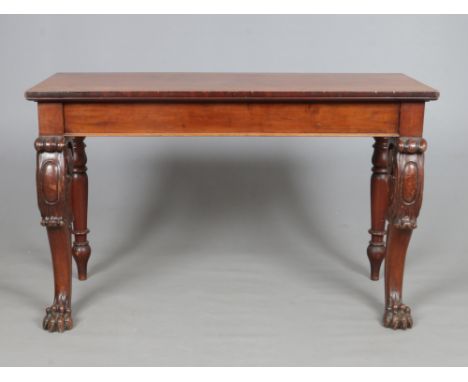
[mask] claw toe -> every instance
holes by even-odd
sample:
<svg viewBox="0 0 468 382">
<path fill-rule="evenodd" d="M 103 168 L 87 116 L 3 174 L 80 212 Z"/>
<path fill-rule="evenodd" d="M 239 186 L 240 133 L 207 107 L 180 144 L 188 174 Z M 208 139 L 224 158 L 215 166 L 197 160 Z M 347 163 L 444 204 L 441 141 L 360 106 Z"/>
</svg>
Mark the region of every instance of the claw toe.
<svg viewBox="0 0 468 382">
<path fill-rule="evenodd" d="M 55 303 L 50 307 L 46 308 L 46 315 L 43 321 L 43 329 L 52 332 L 56 331 L 61 333 L 72 328 L 73 325 L 71 315 L 71 309 L 67 306 L 61 303 Z"/>
<path fill-rule="evenodd" d="M 384 326 L 394 329 L 394 330 L 399 329 L 405 330 L 411 328 L 413 325 L 411 314 L 411 309 L 407 306 L 403 304 L 398 305 L 394 304 L 386 309 L 383 322 Z"/>
</svg>

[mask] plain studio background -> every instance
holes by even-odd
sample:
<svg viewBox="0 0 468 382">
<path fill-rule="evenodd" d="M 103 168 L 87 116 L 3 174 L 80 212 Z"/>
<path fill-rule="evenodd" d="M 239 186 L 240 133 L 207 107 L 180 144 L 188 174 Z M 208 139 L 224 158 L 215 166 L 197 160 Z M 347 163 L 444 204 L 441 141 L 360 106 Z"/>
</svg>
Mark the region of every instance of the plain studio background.
<svg viewBox="0 0 468 382">
<path fill-rule="evenodd" d="M 468 365 L 467 277 L 468 259 L 466 151 L 468 110 L 466 103 L 468 55 L 468 17 L 447 16 L 1 16 L 0 21 L 0 122 L 3 134 L 0 143 L 0 238 L 0 364 L 7 365 Z M 369 138 L 97 138 L 87 139 L 90 188 L 89 222 L 92 251 L 89 281 L 73 281 L 74 330 L 62 335 L 50 334 L 40 329 L 45 306 L 53 300 L 52 270 L 45 230 L 39 224 L 34 182 L 35 160 L 33 142 L 37 134 L 36 104 L 24 100 L 23 93 L 29 87 L 58 71 L 376 72 L 403 72 L 440 90 L 441 100 L 427 103 L 425 133 L 429 146 L 426 158 L 426 179 L 423 209 L 411 243 L 406 266 L 404 299 L 413 309 L 415 327 L 407 332 L 382 328 L 383 283 L 368 280 L 369 183 L 373 140 Z"/>
</svg>

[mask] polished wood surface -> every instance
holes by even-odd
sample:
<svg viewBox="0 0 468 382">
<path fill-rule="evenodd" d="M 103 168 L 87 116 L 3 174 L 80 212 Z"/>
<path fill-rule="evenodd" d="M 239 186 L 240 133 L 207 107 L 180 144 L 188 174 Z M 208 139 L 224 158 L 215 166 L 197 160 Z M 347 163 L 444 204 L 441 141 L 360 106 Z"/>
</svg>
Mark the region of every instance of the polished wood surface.
<svg viewBox="0 0 468 382">
<path fill-rule="evenodd" d="M 119 100 L 133 101 L 138 100 L 237 100 L 243 102 L 247 100 L 318 100 L 327 99 L 414 100 L 424 101 L 438 99 L 438 91 L 403 74 L 367 74 L 341 73 L 337 74 L 285 73 L 57 73 L 26 92 L 26 99 L 38 101 Z"/>
<path fill-rule="evenodd" d="M 381 263 L 385 260 L 385 305 L 383 325 L 395 329 L 407 329 L 413 325 L 411 310 L 402 300 L 404 266 L 406 254 L 422 203 L 426 141 L 422 138 L 426 101 L 437 99 L 439 95 L 437 91 L 402 74 L 273 74 L 163 73 L 70 73 L 54 75 L 26 92 L 27 98 L 38 102 L 39 137 L 36 141 L 37 159 L 37 194 L 42 223 L 47 229 L 54 269 L 55 289 L 53 304 L 47 310 L 43 326 L 50 331 L 64 331 L 72 328 L 71 297 L 71 257 L 76 259 L 79 280 L 87 279 L 87 263 L 92 250 L 88 242 L 87 214 L 88 182 L 84 138 L 90 136 L 338 136 L 344 137 L 365 136 L 375 139 L 371 183 L 371 239 L 367 251 L 371 266 L 371 279 L 378 281 Z"/>
<path fill-rule="evenodd" d="M 65 133 L 69 135 L 184 135 L 188 136 L 197 135 L 239 136 L 248 135 L 266 136 L 273 135 L 309 135 L 345 134 L 376 136 L 381 135 L 398 136 L 400 109 L 400 103 L 352 103 L 330 102 L 328 103 L 198 103 L 78 103 L 64 104 L 64 115 Z"/>
<path fill-rule="evenodd" d="M 85 150 L 86 145 L 84 142 L 84 137 L 74 137 L 72 140 L 73 164 L 71 201 L 73 213 L 73 230 L 74 240 L 72 248 L 73 257 L 77 265 L 78 277 L 81 280 L 87 280 L 87 264 L 91 253 L 91 249 L 87 237 L 89 231 L 87 225 L 88 194 L 87 158 Z"/>
<path fill-rule="evenodd" d="M 417 227 L 417 219 L 422 205 L 424 178 L 424 156 L 427 146 L 425 139 L 420 137 L 400 137 L 391 139 L 389 168 L 390 174 L 390 193 L 388 203 L 387 219 L 389 224 L 386 246 L 385 269 L 385 310 L 383 322 L 384 326 L 396 329 L 406 329 L 412 327 L 413 321 L 410 308 L 403 303 L 403 280 L 405 259 L 407 250 L 413 230 Z"/>
<path fill-rule="evenodd" d="M 390 138 L 375 138 L 374 151 L 372 158 L 371 197 L 371 227 L 369 231 L 371 238 L 367 251 L 371 266 L 371 280 L 378 280 L 380 276 L 380 268 L 385 256 L 386 249 L 384 240 L 386 232 L 386 221 L 389 192 L 389 176 L 390 172 L 389 165 L 389 148 Z"/>
<path fill-rule="evenodd" d="M 64 133 L 65 129 L 65 124 L 63 112 L 63 103 L 38 103 L 38 113 L 39 131 L 40 135 L 59 135 Z"/>
<path fill-rule="evenodd" d="M 38 204 L 41 215 L 41 225 L 46 226 L 52 257 L 54 280 L 54 299 L 52 305 L 46 309 L 46 315 L 43 321 L 43 326 L 45 330 L 62 332 L 73 327 L 71 312 L 71 292 L 72 288 L 71 277 L 71 223 L 73 219 L 71 211 L 71 146 L 68 138 L 58 136 L 38 137 L 35 142 L 35 147 L 37 154 L 36 179 Z"/>
</svg>

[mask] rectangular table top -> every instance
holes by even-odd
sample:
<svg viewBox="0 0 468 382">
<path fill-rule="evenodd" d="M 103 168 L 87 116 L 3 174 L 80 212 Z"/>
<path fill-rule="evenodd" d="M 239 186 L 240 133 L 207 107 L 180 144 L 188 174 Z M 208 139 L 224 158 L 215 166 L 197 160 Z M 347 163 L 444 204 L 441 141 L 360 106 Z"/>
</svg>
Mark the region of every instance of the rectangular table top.
<svg viewBox="0 0 468 382">
<path fill-rule="evenodd" d="M 64 102 L 81 101 L 131 101 L 135 100 L 174 101 L 208 101 L 212 100 L 229 101 L 277 101 L 351 100 L 405 100 L 426 101 L 438 99 L 438 91 L 403 74 L 391 73 L 387 74 L 303 73 L 154 73 L 57 73 L 27 91 L 26 99 L 37 101 Z"/>
</svg>

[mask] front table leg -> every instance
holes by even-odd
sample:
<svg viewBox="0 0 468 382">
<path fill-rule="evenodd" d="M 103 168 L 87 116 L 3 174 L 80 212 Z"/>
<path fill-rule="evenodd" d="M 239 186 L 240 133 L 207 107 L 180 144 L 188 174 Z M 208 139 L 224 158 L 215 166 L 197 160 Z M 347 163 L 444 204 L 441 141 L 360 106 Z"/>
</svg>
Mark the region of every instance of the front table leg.
<svg viewBox="0 0 468 382">
<path fill-rule="evenodd" d="M 69 140 L 62 136 L 41 136 L 34 142 L 37 153 L 37 170 L 36 175 L 38 203 L 42 218 L 41 224 L 46 227 L 52 256 L 55 292 L 53 304 L 46 309 L 46 315 L 43 322 L 43 328 L 51 332 L 57 331 L 61 332 L 71 329 L 73 325 L 71 314 L 71 260 L 72 256 L 71 249 L 71 200 L 70 202 L 72 167 L 71 146 Z"/>
<path fill-rule="evenodd" d="M 391 154 L 390 200 L 387 218 L 389 222 L 385 261 L 385 296 L 386 304 L 383 322 L 385 327 L 406 329 L 412 327 L 413 322 L 410 308 L 402 303 L 402 289 L 405 257 L 413 229 L 416 228 L 416 223 L 422 202 L 424 171 L 424 153 L 426 149 L 426 142 L 423 138 L 415 137 L 401 137 L 393 140 L 390 146 Z"/>
</svg>

